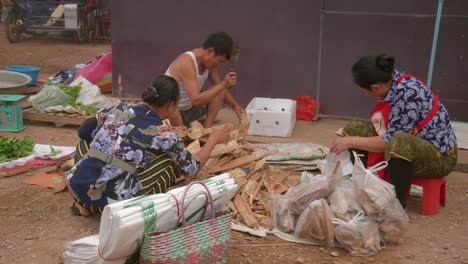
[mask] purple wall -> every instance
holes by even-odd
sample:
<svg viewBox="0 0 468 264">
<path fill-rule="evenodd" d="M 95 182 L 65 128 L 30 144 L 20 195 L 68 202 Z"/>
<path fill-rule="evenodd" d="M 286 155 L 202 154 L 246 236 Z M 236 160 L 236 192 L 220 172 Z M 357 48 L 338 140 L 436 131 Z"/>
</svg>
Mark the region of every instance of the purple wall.
<svg viewBox="0 0 468 264">
<path fill-rule="evenodd" d="M 196 1 L 192 0 L 156 1 L 146 0 L 134 1 L 112 0 L 113 36 L 114 83 L 121 81 L 121 86 L 114 85 L 114 94 L 123 97 L 138 97 L 152 78 L 164 72 L 172 60 L 184 51 L 199 47 L 208 33 L 221 30 L 226 31 L 242 43 L 238 71 L 240 84 L 233 88 L 233 92 L 244 106 L 254 97 L 272 97 L 291 98 L 298 95 L 317 95 L 317 73 L 319 53 L 318 49 L 320 32 L 323 32 L 320 91 L 321 110 L 323 114 L 367 117 L 376 99 L 366 98 L 351 82 L 350 67 L 361 56 L 384 52 L 396 56 L 399 69 L 427 78 L 437 4 L 437 0 L 402 0 L 386 1 L 364 0 L 323 0 L 324 10 L 321 1 L 300 0 L 290 1 L 274 0 L 238 1 L 214 0 Z M 468 94 L 463 92 L 467 88 L 468 28 L 468 0 L 445 0 L 433 79 L 433 88 L 440 96 L 453 118 L 468 121 Z M 320 17 L 323 10 L 323 24 L 320 28 Z"/>
<path fill-rule="evenodd" d="M 121 92 L 116 86 L 114 92 L 117 96 L 130 97 L 138 97 L 153 77 L 164 72 L 174 58 L 185 51 L 200 47 L 207 34 L 222 30 L 228 32 L 235 39 L 240 41 L 241 49 L 238 67 L 239 80 L 240 84 L 233 88 L 233 92 L 245 106 L 255 96 L 282 97 L 290 97 L 303 94 L 314 95 L 316 80 L 320 1 L 301 0 L 292 5 L 287 1 L 279 1 L 275 3 L 269 0 L 245 1 L 222 1 L 218 0 L 192 1 L 168 1 L 164 3 L 146 0 L 136 2 L 113 0 L 113 38 L 114 80 L 117 84 L 120 75 L 123 88 Z"/>
</svg>

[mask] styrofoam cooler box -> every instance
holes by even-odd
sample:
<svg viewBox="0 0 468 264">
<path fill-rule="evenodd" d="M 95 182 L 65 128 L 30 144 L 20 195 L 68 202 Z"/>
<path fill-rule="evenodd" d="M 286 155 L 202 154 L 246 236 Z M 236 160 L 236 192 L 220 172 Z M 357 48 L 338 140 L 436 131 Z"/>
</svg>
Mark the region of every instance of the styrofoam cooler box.
<svg viewBox="0 0 468 264">
<path fill-rule="evenodd" d="M 262 98 L 256 97 L 249 103 L 246 109 L 247 114 L 250 124 L 248 135 L 285 137 L 290 137 L 294 128 L 296 120 L 296 102 L 289 99 L 284 99 Z"/>
</svg>

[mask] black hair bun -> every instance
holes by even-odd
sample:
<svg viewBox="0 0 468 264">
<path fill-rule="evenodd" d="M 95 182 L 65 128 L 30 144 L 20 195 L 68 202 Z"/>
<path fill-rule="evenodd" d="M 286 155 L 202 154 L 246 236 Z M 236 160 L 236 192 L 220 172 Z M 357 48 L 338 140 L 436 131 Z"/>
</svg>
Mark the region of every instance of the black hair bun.
<svg viewBox="0 0 468 264">
<path fill-rule="evenodd" d="M 384 71 L 389 73 L 393 72 L 394 69 L 395 59 L 394 57 L 385 55 L 386 54 L 382 54 L 382 55 L 377 56 L 376 61 L 377 67 Z"/>
<path fill-rule="evenodd" d="M 154 91 L 153 87 L 149 87 L 143 92 L 142 97 L 143 101 L 149 103 L 154 103 L 156 101 L 157 97 L 155 97 L 154 92 Z"/>
</svg>

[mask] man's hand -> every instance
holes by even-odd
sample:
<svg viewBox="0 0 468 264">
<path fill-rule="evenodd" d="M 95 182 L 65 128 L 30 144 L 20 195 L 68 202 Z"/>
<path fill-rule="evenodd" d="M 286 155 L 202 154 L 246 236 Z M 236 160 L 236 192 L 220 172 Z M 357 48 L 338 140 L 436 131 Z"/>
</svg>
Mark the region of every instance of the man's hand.
<svg viewBox="0 0 468 264">
<path fill-rule="evenodd" d="M 235 85 L 237 82 L 237 74 L 234 72 L 230 72 L 226 74 L 224 80 L 222 82 L 223 86 L 228 89 Z"/>
<path fill-rule="evenodd" d="M 231 130 L 230 126 L 223 126 L 221 127 L 213 128 L 213 130 L 211 133 L 209 137 L 209 140 L 212 140 L 216 142 L 216 144 L 224 144 L 229 142 L 230 138 L 230 134 Z"/>
<path fill-rule="evenodd" d="M 240 128 L 239 131 L 240 138 L 244 140 L 246 139 L 247 133 L 249 129 L 250 123 L 247 117 L 247 115 L 245 111 L 242 107 L 238 106 L 239 107 L 235 107 L 235 111 L 239 119 Z"/>
<path fill-rule="evenodd" d="M 330 152 L 338 155 L 345 151 L 349 150 L 353 145 L 353 138 L 351 137 L 344 137 L 340 138 L 337 138 L 333 143 L 331 149 L 330 147 Z"/>
<path fill-rule="evenodd" d="M 244 115 L 246 115 L 244 108 L 243 108 L 239 105 L 237 105 L 233 107 L 235 112 L 239 119 Z"/>
</svg>

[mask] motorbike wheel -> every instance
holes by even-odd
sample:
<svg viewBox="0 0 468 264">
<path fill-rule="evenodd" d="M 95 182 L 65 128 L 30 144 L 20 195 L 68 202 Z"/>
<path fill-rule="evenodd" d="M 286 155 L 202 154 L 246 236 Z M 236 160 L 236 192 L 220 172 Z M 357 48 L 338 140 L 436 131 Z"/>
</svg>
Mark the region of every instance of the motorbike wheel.
<svg viewBox="0 0 468 264">
<path fill-rule="evenodd" d="M 12 10 L 9 15 L 6 21 L 5 26 L 5 31 L 9 42 L 12 43 L 16 43 L 19 41 L 20 37 L 23 32 L 23 26 L 17 25 L 18 17 L 18 15 L 16 11 Z"/>
</svg>

